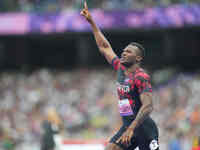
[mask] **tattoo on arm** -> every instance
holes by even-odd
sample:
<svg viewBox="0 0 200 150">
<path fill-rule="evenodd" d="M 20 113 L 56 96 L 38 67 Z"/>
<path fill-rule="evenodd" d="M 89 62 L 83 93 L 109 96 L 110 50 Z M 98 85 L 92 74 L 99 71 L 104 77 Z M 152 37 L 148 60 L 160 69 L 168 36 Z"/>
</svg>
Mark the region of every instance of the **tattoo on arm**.
<svg viewBox="0 0 200 150">
<path fill-rule="evenodd" d="M 152 97 L 151 95 L 147 94 L 143 94 L 143 96 L 141 96 L 141 100 L 143 104 L 142 105 L 142 106 L 139 111 L 137 115 L 135 121 L 134 119 L 135 127 L 138 127 L 142 122 L 143 124 L 143 122 L 149 115 L 153 110 Z"/>
<path fill-rule="evenodd" d="M 101 54 L 103 54 L 109 63 L 111 64 L 113 58 L 117 56 L 116 55 L 112 49 L 112 48 L 109 42 L 102 32 L 101 31 L 97 26 L 95 23 L 96 22 L 93 22 L 91 23 L 92 27 L 94 36 L 98 47 Z"/>
<path fill-rule="evenodd" d="M 107 48 L 111 45 L 110 44 L 101 31 L 93 21 L 92 24 L 91 22 L 92 27 L 96 42 L 99 48 Z"/>
<path fill-rule="evenodd" d="M 151 112 L 152 112 L 153 108 L 151 104 L 149 104 L 149 105 L 141 107 L 140 111 L 139 111 L 135 120 L 136 124 L 136 128 L 137 127 L 147 118 L 145 117 L 148 117 Z"/>
<path fill-rule="evenodd" d="M 98 39 L 97 42 L 98 47 L 102 48 L 100 47 L 107 48 L 109 47 L 109 44 L 107 40 L 105 39 Z"/>
</svg>

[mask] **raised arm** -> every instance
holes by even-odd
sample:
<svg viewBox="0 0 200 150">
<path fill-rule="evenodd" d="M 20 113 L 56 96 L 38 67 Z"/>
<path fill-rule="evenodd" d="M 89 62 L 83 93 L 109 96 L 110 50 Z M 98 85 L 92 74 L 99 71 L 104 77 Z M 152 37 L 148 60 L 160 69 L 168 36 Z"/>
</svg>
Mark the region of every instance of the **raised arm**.
<svg viewBox="0 0 200 150">
<path fill-rule="evenodd" d="M 113 50 L 110 44 L 103 34 L 98 27 L 94 21 L 88 9 L 88 7 L 86 1 L 84 3 L 84 7 L 82 11 L 81 10 L 81 15 L 84 16 L 87 21 L 88 21 L 92 28 L 95 39 L 98 47 L 100 51 L 105 57 L 110 64 L 111 64 L 112 61 L 115 56 L 116 58 L 116 55 Z"/>
</svg>

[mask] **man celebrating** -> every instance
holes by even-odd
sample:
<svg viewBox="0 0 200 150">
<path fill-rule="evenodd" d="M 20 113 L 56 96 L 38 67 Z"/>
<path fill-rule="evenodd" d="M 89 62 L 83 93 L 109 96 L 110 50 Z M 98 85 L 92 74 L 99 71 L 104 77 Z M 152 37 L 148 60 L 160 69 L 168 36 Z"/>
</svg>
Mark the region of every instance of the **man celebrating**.
<svg viewBox="0 0 200 150">
<path fill-rule="evenodd" d="M 150 118 L 149 114 L 153 111 L 152 94 L 152 88 L 150 82 L 150 78 L 148 74 L 139 66 L 144 57 L 144 50 L 143 46 L 139 44 L 134 42 L 129 44 L 123 51 L 120 60 L 116 55 L 112 49 L 110 44 L 97 26 L 92 17 L 88 9 L 86 1 L 85 0 L 83 9 L 80 14 L 88 21 L 92 28 L 95 39 L 98 47 L 100 51 L 117 72 L 117 80 L 118 82 L 117 89 L 119 100 L 118 105 L 120 114 L 122 118 L 123 124 L 119 131 L 112 137 L 109 143 L 106 148 L 108 150 L 125 150 L 130 149 L 134 150 L 137 146 L 141 150 L 159 150 L 158 137 L 158 130 L 156 125 L 154 121 Z"/>
</svg>

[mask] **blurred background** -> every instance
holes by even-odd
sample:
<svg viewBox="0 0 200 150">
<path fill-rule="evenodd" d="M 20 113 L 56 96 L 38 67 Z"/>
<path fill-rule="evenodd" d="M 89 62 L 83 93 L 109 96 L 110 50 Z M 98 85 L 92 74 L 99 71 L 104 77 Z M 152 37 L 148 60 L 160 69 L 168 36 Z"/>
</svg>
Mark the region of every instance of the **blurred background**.
<svg viewBox="0 0 200 150">
<path fill-rule="evenodd" d="M 117 101 L 115 73 L 110 66 L 99 52 L 89 26 L 85 20 L 79 15 L 82 5 L 81 0 L 0 0 L 0 114 L 1 118 L 0 125 L 0 150 L 64 150 L 69 148 L 61 146 L 71 144 L 78 145 L 82 144 L 93 143 L 104 145 L 108 140 L 119 128 L 121 123 L 117 108 Z M 91 9 L 93 17 L 108 39 L 116 52 L 119 56 L 125 46 L 134 41 L 143 44 L 146 49 L 146 56 L 143 66 L 151 75 L 152 80 L 155 110 L 151 115 L 159 126 L 160 136 L 160 150 L 200 150 L 200 72 L 199 68 L 200 62 L 200 0 L 88 0 L 88 4 Z"/>
</svg>

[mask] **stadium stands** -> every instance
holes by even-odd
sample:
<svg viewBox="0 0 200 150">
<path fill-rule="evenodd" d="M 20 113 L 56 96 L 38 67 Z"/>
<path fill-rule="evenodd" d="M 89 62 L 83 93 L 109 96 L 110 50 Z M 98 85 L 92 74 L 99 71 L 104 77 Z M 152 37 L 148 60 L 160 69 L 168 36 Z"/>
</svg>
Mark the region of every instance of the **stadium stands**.
<svg viewBox="0 0 200 150">
<path fill-rule="evenodd" d="M 0 76 L 0 95 L 1 93 L 0 108 L 1 123 L 0 126 L 1 131 L 0 138 L 1 144 L 5 146 L 12 146 L 13 142 L 17 149 L 23 147 L 21 144 L 33 143 L 36 147 L 39 146 L 40 137 L 42 132 L 40 123 L 45 119 L 45 114 L 49 108 L 54 108 L 64 121 L 65 131 L 65 137 L 72 139 L 105 139 L 105 137 L 109 138 L 119 127 L 119 117 L 116 105 L 117 97 L 115 91 L 115 81 L 112 79 L 115 73 L 109 70 L 91 70 L 83 69 L 79 70 L 58 72 L 43 69 L 35 72 L 29 75 L 21 73 L 5 73 Z M 152 114 L 159 126 L 160 130 L 160 142 L 163 150 L 167 150 L 167 145 L 176 138 L 184 143 L 184 150 L 189 150 L 188 147 L 191 148 L 192 144 L 192 139 L 198 133 L 195 131 L 199 130 L 200 117 L 199 88 L 200 87 L 199 72 L 191 75 L 183 74 L 177 74 L 176 77 L 163 84 L 156 83 L 158 85 L 154 90 L 154 96 L 155 110 L 153 114 Z M 152 75 L 154 82 L 159 82 L 155 80 L 160 78 L 157 75 L 155 79 Z M 111 129 L 114 125 L 115 130 Z"/>
<path fill-rule="evenodd" d="M 41 12 L 45 11 L 46 12 L 64 11 L 68 10 L 66 11 L 72 10 L 70 11 L 76 10 L 80 10 L 81 6 L 81 0 L 31 0 L 1 0 L 0 5 L 0 11 L 3 12 L 11 12 L 15 11 L 30 12 L 36 11 Z M 192 3 L 199 2 L 196 0 L 141 0 L 108 0 L 100 0 L 96 1 L 88 1 L 90 9 L 91 8 L 98 8 L 107 10 L 120 9 L 126 10 L 129 9 L 140 9 L 148 7 L 161 6 L 167 6 L 172 4 L 183 3 Z"/>
</svg>

